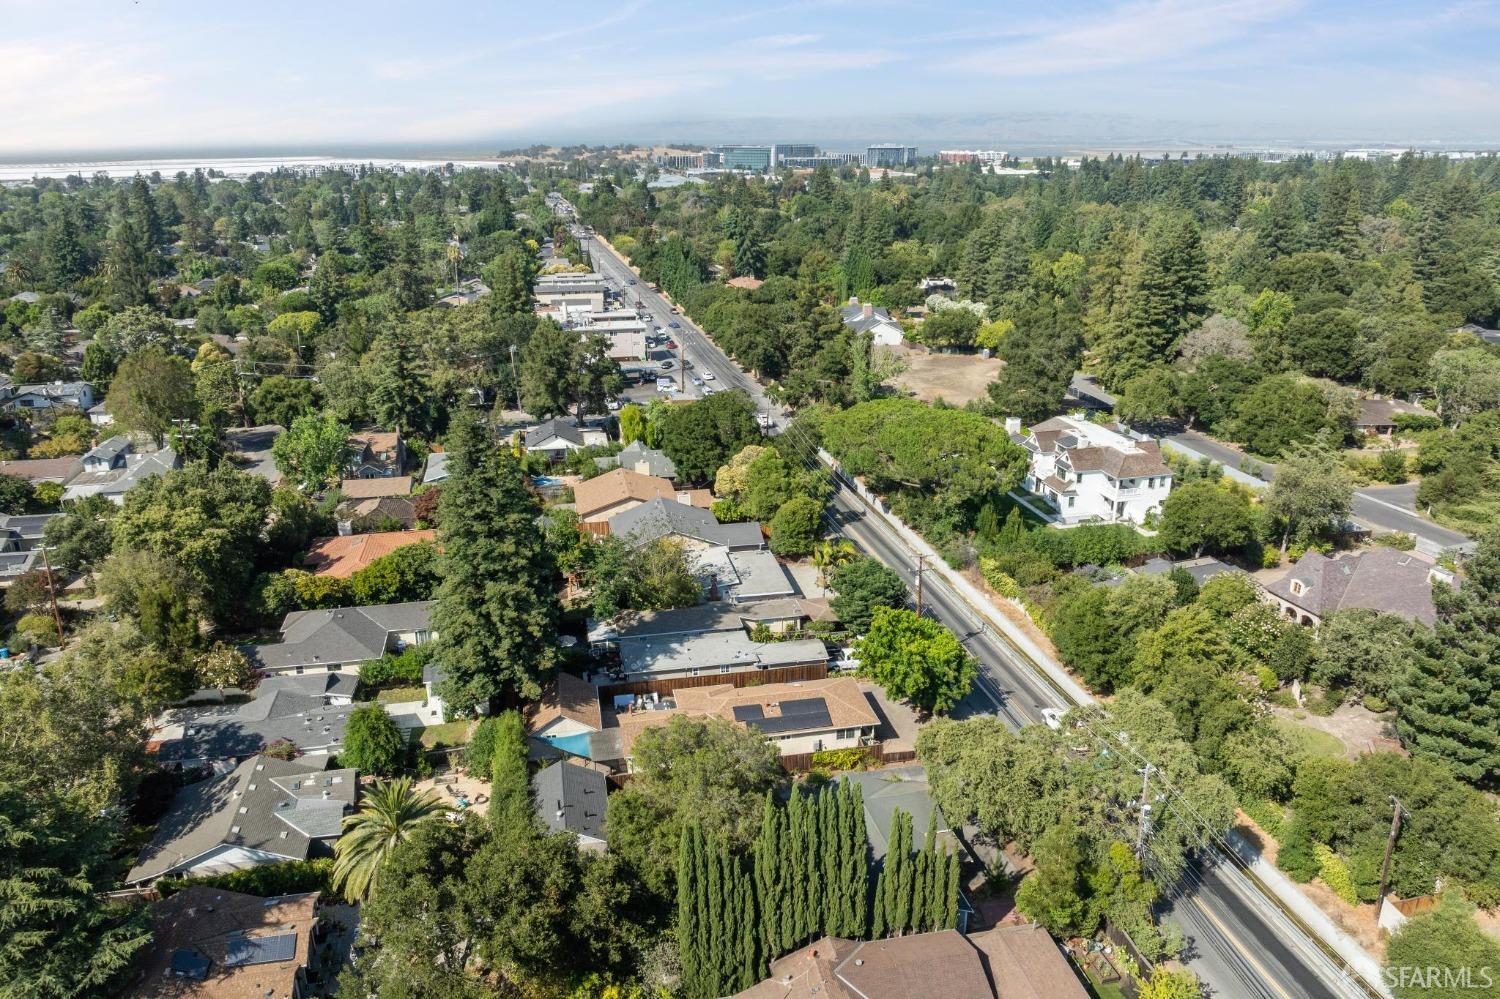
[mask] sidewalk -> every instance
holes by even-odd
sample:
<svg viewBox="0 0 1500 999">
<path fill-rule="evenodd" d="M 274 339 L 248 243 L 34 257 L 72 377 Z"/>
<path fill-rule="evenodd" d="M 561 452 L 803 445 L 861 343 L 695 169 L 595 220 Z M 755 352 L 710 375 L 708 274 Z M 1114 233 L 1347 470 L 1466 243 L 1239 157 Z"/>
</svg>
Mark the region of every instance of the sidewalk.
<svg viewBox="0 0 1500 999">
<path fill-rule="evenodd" d="M 876 512 L 913 552 L 928 557 L 930 569 L 943 579 L 977 616 L 1010 642 L 1039 674 L 1073 704 L 1085 706 L 1097 703 L 1093 695 L 1070 676 L 1055 659 L 997 609 L 985 595 L 943 560 L 933 547 L 885 508 L 883 503 L 861 483 L 844 475 L 831 455 L 820 449 L 819 456 L 856 493 L 871 511 Z M 1270 907 L 1296 932 L 1286 913 L 1290 912 L 1305 931 L 1317 936 L 1326 947 L 1381 995 L 1389 995 L 1382 982 L 1380 964 L 1345 932 L 1334 924 L 1296 885 L 1268 861 L 1232 828 L 1226 836 L 1237 857 L 1250 868 L 1254 880 L 1233 869 L 1251 897 L 1276 903 Z"/>
</svg>

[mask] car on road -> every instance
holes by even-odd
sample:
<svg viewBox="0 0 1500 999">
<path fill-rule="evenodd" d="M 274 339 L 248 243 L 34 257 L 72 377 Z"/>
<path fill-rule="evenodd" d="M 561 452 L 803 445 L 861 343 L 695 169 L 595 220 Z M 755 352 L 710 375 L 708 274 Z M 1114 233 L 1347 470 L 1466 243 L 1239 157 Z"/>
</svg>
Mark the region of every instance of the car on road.
<svg viewBox="0 0 1500 999">
<path fill-rule="evenodd" d="M 670 358 L 660 361 L 659 367 L 663 370 L 671 370 L 674 366 L 674 362 Z"/>
<path fill-rule="evenodd" d="M 717 390 L 712 385 L 704 385 L 702 389 L 702 395 L 706 397 L 715 394 Z"/>
<path fill-rule="evenodd" d="M 613 412 L 618 411 L 621 407 L 621 402 L 617 399 L 609 399 L 606 405 L 609 411 Z"/>
<path fill-rule="evenodd" d="M 669 322 L 669 327 L 673 329 L 680 329 L 681 325 L 679 321 L 673 320 Z M 675 313 L 677 310 L 674 308 L 672 311 Z"/>
<path fill-rule="evenodd" d="M 768 414 L 762 413 L 757 413 L 756 420 L 759 426 L 763 429 L 771 428 L 772 422 Z"/>
<path fill-rule="evenodd" d="M 705 381 L 712 381 L 716 380 L 716 376 L 713 372 L 709 371 L 704 371 L 702 376 Z"/>
<path fill-rule="evenodd" d="M 674 340 L 668 339 L 662 344 L 666 349 L 674 351 L 678 349 L 678 345 Z"/>
<path fill-rule="evenodd" d="M 1047 726 L 1054 730 L 1060 730 L 1062 727 L 1062 718 L 1065 712 L 1056 708 L 1042 708 L 1041 713 L 1042 719 Z"/>
<path fill-rule="evenodd" d="M 636 285 L 638 282 L 636 278 L 628 278 L 628 285 Z"/>
<path fill-rule="evenodd" d="M 691 379 L 692 385 L 700 387 L 704 384 L 702 379 L 697 376 L 693 376 Z"/>
<path fill-rule="evenodd" d="M 674 381 L 670 378 L 663 377 L 656 380 L 656 388 L 658 392 L 670 392 L 675 391 L 676 386 Z"/>
</svg>

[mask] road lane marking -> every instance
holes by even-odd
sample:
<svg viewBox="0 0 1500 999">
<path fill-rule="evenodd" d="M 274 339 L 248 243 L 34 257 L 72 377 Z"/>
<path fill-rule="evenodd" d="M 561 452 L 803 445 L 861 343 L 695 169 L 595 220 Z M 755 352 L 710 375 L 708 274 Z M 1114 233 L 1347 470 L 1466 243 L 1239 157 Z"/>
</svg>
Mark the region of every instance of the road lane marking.
<svg viewBox="0 0 1500 999">
<path fill-rule="evenodd" d="M 1207 917 L 1221 934 L 1257 972 L 1265 983 L 1283 999 L 1291 999 L 1290 995 L 1278 984 L 1265 968 L 1216 915 L 1198 898 L 1194 896 L 1188 900 Z"/>
</svg>

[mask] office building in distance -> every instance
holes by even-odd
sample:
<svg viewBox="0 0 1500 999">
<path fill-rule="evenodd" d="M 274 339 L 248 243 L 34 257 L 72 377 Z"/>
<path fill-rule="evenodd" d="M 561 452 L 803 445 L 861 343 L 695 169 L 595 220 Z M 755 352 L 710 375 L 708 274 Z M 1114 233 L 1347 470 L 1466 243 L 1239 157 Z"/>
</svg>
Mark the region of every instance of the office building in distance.
<svg viewBox="0 0 1500 999">
<path fill-rule="evenodd" d="M 897 144 L 875 144 L 867 147 L 864 164 L 871 169 L 915 166 L 917 159 L 917 147 Z"/>
<path fill-rule="evenodd" d="M 722 166 L 726 169 L 765 172 L 771 168 L 773 151 L 774 147 L 767 145 L 727 145 L 718 147 Z"/>
</svg>

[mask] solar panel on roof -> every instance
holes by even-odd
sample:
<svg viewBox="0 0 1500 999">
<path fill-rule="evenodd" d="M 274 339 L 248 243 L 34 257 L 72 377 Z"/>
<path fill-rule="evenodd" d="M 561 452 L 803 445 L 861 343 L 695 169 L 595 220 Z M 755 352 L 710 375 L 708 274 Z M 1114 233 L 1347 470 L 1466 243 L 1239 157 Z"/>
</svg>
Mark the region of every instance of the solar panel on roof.
<svg viewBox="0 0 1500 999">
<path fill-rule="evenodd" d="M 296 933 L 289 933 L 269 936 L 248 938 L 244 937 L 236 938 L 229 941 L 224 962 L 225 967 L 233 967 L 289 961 L 294 957 L 296 942 Z"/>
<path fill-rule="evenodd" d="M 822 698 L 813 697 L 779 701 L 780 712 L 783 716 L 827 713 L 826 701 Z"/>
<path fill-rule="evenodd" d="M 743 723 L 748 723 L 761 720 L 764 716 L 759 703 L 749 705 L 738 705 L 733 707 L 733 715 L 736 721 Z"/>
</svg>

